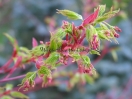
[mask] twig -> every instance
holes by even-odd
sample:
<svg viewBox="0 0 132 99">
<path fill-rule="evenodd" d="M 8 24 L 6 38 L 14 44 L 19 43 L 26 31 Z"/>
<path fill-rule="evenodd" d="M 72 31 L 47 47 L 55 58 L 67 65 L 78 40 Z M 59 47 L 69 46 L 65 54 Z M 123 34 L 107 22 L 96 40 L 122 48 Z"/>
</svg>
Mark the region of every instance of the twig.
<svg viewBox="0 0 132 99">
<path fill-rule="evenodd" d="M 0 80 L 0 83 L 9 81 L 19 79 L 25 77 L 27 75 L 23 74 L 25 75 L 22 75 L 10 78 L 6 79 Z"/>
</svg>

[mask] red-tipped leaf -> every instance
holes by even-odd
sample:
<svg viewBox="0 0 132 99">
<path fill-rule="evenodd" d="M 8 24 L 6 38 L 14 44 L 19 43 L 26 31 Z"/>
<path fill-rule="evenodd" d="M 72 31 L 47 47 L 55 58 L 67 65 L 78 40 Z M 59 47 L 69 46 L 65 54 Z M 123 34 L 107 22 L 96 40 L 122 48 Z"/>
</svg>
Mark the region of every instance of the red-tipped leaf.
<svg viewBox="0 0 132 99">
<path fill-rule="evenodd" d="M 83 26 L 85 26 L 93 22 L 94 22 L 97 17 L 99 13 L 99 8 L 97 8 L 95 12 L 88 17 L 83 21 Z"/>
<path fill-rule="evenodd" d="M 39 44 L 38 43 L 36 39 L 34 37 L 32 40 L 32 46 L 35 47 Z"/>
</svg>

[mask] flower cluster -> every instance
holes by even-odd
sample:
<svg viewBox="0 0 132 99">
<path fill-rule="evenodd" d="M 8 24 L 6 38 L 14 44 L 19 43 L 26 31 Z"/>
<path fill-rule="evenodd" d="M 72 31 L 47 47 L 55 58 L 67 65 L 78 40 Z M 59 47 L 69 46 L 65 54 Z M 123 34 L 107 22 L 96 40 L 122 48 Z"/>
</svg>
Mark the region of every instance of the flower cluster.
<svg viewBox="0 0 132 99">
<path fill-rule="evenodd" d="M 112 7 L 110 11 L 106 13 L 105 12 L 105 5 L 101 5 L 95 9 L 94 13 L 85 19 L 82 18 L 82 16 L 72 11 L 66 10 L 58 10 L 57 14 L 58 13 L 61 14 L 69 18 L 69 19 L 76 20 L 81 19 L 83 23 L 79 26 L 75 26 L 75 25 L 76 24 L 65 21 L 62 22 L 62 26 L 53 32 L 51 32 L 51 37 L 49 42 L 46 42 L 40 41 L 40 45 L 33 37 L 32 46 L 33 44 L 33 48 L 30 50 L 24 47 L 19 47 L 16 41 L 10 36 L 6 34 L 6 35 L 12 43 L 14 47 L 14 51 L 12 57 L 12 62 L 14 59 L 14 67 L 15 69 L 11 69 L 11 73 L 16 70 L 17 69 L 16 68 L 21 66 L 24 67 L 24 64 L 34 62 L 37 70 L 35 72 L 31 72 L 27 73 L 26 77 L 23 79 L 21 88 L 27 89 L 35 86 L 35 81 L 36 75 L 43 79 L 43 85 L 46 85 L 51 83 L 54 82 L 53 76 L 52 74 L 55 69 L 59 66 L 63 65 L 67 65 L 70 59 L 74 60 L 71 62 L 77 62 L 78 66 L 78 71 L 75 73 L 82 75 L 82 76 L 76 76 L 81 78 L 79 79 L 83 79 L 83 75 L 87 77 L 91 76 L 95 74 L 95 70 L 88 56 L 90 54 L 95 54 L 99 55 L 100 43 L 101 40 L 106 40 L 110 41 L 114 40 L 117 44 L 116 38 L 120 37 L 118 36 L 120 35 L 116 32 L 121 32 L 121 29 L 116 26 L 112 26 L 104 21 L 116 15 L 119 11 L 120 10 L 114 10 L 114 12 Z M 88 42 L 88 45 L 86 46 L 83 45 L 83 41 L 85 38 Z M 9 66 L 9 64 L 6 64 L 2 69 Z M 69 51 L 71 50 L 75 50 L 77 49 L 81 51 Z M 46 50 L 43 49 L 48 49 Z"/>
</svg>

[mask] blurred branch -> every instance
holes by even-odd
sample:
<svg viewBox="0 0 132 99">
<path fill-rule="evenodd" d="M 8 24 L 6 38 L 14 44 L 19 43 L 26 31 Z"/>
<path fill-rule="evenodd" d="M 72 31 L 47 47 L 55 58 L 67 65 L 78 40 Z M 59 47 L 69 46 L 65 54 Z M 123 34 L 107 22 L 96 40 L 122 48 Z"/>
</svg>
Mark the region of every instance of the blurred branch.
<svg viewBox="0 0 132 99">
<path fill-rule="evenodd" d="M 19 76 L 18 76 L 6 79 L 0 80 L 0 83 L 9 81 L 18 79 L 23 78 L 27 75 L 21 75 Z"/>
</svg>

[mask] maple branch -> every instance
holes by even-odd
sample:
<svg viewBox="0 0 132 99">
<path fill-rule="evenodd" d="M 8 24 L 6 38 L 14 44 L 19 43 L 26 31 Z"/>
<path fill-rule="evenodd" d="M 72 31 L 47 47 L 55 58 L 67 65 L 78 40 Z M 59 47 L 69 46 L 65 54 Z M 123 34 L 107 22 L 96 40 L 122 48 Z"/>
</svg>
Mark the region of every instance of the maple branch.
<svg viewBox="0 0 132 99">
<path fill-rule="evenodd" d="M 23 78 L 27 75 L 25 74 L 23 75 L 22 75 L 10 78 L 6 79 L 0 80 L 0 83 L 9 81 L 18 79 Z"/>
</svg>

